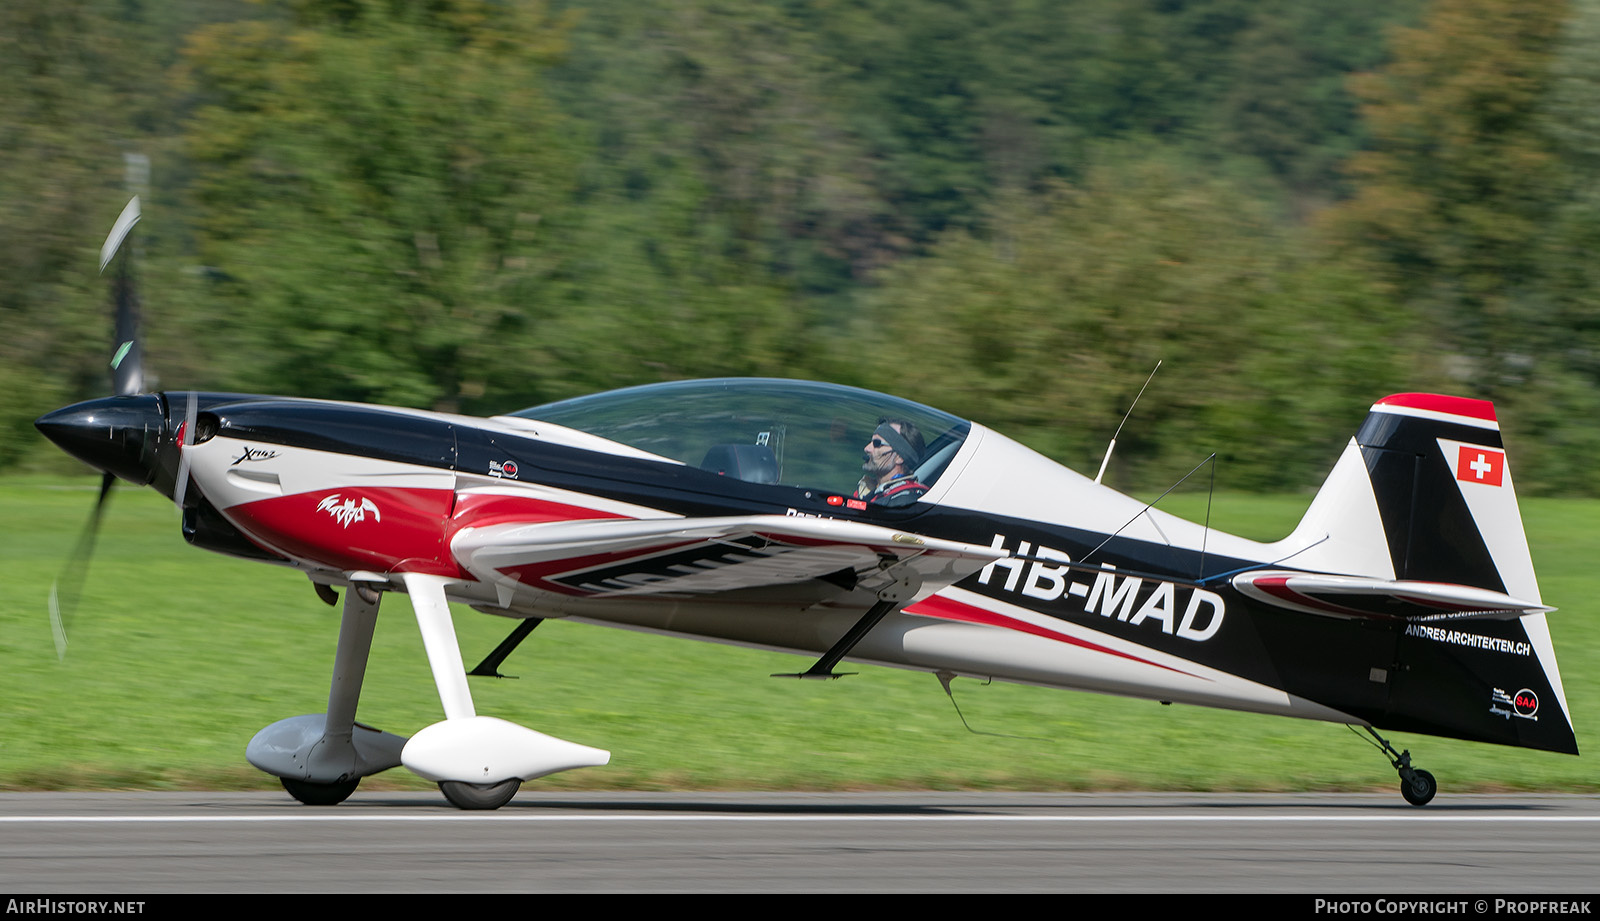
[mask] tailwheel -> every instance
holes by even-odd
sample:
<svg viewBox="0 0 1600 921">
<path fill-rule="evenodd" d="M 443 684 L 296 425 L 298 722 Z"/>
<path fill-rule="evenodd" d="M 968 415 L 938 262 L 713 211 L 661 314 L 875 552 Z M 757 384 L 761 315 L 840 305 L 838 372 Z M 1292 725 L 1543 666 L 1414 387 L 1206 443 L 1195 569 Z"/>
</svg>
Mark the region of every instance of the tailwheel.
<svg viewBox="0 0 1600 921">
<path fill-rule="evenodd" d="M 1391 744 L 1377 733 L 1372 727 L 1368 726 L 1364 729 L 1376 740 L 1375 744 L 1384 753 L 1398 773 L 1401 781 L 1401 792 L 1406 801 L 1412 805 L 1420 807 L 1430 802 L 1437 792 L 1438 786 L 1434 777 L 1430 772 L 1412 767 L 1409 750 L 1397 753 Z"/>
<path fill-rule="evenodd" d="M 440 781 L 438 785 L 441 791 L 450 803 L 458 808 L 466 810 L 492 810 L 497 809 L 509 802 L 519 790 L 521 782 L 520 778 L 512 778 L 493 784 L 477 784 L 455 781 Z"/>
<path fill-rule="evenodd" d="M 360 778 L 333 783 L 320 783 L 298 780 L 282 777 L 280 781 L 287 792 L 301 803 L 312 806 L 332 806 L 342 802 L 354 792 L 359 784 Z"/>
<path fill-rule="evenodd" d="M 1435 795 L 1437 791 L 1437 782 L 1431 773 L 1425 770 L 1410 770 L 1410 777 L 1404 777 L 1406 772 L 1402 771 L 1401 791 L 1404 798 L 1411 804 L 1415 806 L 1422 806 L 1428 803 Z"/>
</svg>

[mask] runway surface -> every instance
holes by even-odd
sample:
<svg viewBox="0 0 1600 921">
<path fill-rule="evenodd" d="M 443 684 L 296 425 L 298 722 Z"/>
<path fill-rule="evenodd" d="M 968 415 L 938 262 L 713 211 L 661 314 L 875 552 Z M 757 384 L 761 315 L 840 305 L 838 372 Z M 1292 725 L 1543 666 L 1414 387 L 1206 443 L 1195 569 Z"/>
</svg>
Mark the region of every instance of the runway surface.
<svg viewBox="0 0 1600 921">
<path fill-rule="evenodd" d="M 1600 880 L 1600 796 L 1445 795 L 1421 810 L 1393 795 L 1091 794 L 543 794 L 528 789 L 497 813 L 468 813 L 449 808 L 437 794 L 360 792 L 337 808 L 301 807 L 285 795 L 248 793 L 0 794 L 0 891 L 21 894 L 97 893 L 112 898 L 143 893 L 364 892 L 1193 892 L 1488 895 L 1595 892 Z"/>
</svg>

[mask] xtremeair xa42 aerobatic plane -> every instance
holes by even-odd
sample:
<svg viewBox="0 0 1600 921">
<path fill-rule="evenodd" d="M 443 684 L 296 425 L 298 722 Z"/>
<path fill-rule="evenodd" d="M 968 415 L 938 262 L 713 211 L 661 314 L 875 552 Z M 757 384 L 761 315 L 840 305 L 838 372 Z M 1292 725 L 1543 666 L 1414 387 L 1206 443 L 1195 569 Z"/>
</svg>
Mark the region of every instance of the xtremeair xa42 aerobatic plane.
<svg viewBox="0 0 1600 921">
<path fill-rule="evenodd" d="M 434 782 L 461 808 L 498 808 L 529 778 L 609 761 L 609 753 L 476 713 L 447 603 L 518 621 L 508 639 L 471 673 L 489 675 L 541 619 L 561 618 L 799 653 L 816 659 L 798 678 L 832 678 L 844 659 L 986 680 L 993 679 L 1343 723 L 1369 731 L 1399 773 L 1404 797 L 1419 806 L 1433 797 L 1436 781 L 1375 732 L 1382 728 L 1576 754 L 1575 738 L 1495 412 L 1484 400 L 1405 393 L 1378 399 L 1292 534 L 1272 544 L 1243 539 L 1174 517 L 1080 475 L 983 426 L 900 398 L 818 382 L 740 379 L 672 382 L 603 393 L 489 418 L 319 400 L 193 392 L 145 392 L 127 260 L 118 274 L 116 395 L 53 411 L 36 422 L 48 439 L 104 473 L 103 504 L 113 477 L 155 488 L 181 506 L 183 536 L 196 547 L 300 569 L 328 604 L 346 592 L 327 713 L 288 718 L 259 731 L 246 756 L 304 803 L 337 804 L 367 775 L 401 765 Z M 410 598 L 446 717 L 405 739 L 354 720 L 379 600 L 394 592 Z M 135 201 L 107 242 L 103 264 L 138 218 Z M 52 594 L 52 617 L 61 644 L 65 611 Z"/>
</svg>

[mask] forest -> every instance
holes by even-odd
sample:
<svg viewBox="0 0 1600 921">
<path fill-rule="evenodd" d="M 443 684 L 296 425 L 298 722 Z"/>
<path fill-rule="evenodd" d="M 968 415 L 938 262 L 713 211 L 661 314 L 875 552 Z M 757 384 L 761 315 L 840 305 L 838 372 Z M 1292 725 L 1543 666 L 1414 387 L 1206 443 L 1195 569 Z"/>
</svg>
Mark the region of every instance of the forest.
<svg viewBox="0 0 1600 921">
<path fill-rule="evenodd" d="M 1600 263 L 1600 0 L 243 0 L 15 0 L 1 5 L 0 208 L 0 472 L 73 470 L 31 427 L 42 412 L 108 392 L 111 318 L 97 250 L 131 193 L 142 197 L 136 266 L 153 387 L 292 394 L 490 415 L 610 387 L 713 375 L 817 378 L 889 392 L 972 418 L 1090 474 L 1155 363 L 1164 363 L 1123 431 L 1107 483 L 1158 492 L 1215 452 L 1217 489 L 1289 492 L 1318 484 L 1375 398 L 1420 389 L 1495 400 L 1523 493 L 1600 496 Z"/>
</svg>

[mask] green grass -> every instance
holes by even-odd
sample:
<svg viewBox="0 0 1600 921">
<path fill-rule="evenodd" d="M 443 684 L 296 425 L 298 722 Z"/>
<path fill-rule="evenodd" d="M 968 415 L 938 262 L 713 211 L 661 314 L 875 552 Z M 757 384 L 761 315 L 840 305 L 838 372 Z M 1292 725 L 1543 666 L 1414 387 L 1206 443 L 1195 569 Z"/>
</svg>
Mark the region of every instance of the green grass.
<svg viewBox="0 0 1600 921">
<path fill-rule="evenodd" d="M 1393 789 L 1398 782 L 1382 757 L 1342 726 L 1001 684 L 956 681 L 957 701 L 979 735 L 966 731 L 932 675 L 871 667 L 837 682 L 794 682 L 766 677 L 810 664 L 795 657 L 562 622 L 548 622 L 502 668 L 521 680 L 472 679 L 477 710 L 614 752 L 611 765 L 543 778 L 536 789 L 745 789 L 1270 790 Z M 285 716 L 323 711 L 339 618 L 293 570 L 231 560 L 184 545 L 173 508 L 149 490 L 117 489 L 107 515 L 63 664 L 56 659 L 44 605 L 52 579 L 69 554 L 94 500 L 93 480 L 6 479 L 0 490 L 0 789 L 272 789 L 277 783 L 246 764 L 242 749 L 258 728 Z M 1600 503 L 1586 500 L 1524 500 L 1523 507 L 1546 600 L 1563 608 L 1550 620 L 1582 748 L 1599 738 L 1596 659 Z M 1600 791 L 1587 759 L 1396 733 L 1448 792 L 1493 790 Z M 412 613 L 402 598 L 390 598 L 381 613 L 360 711 L 362 721 L 404 735 L 442 718 Z M 1307 498 L 1224 495 L 1212 505 L 1212 525 L 1259 538 L 1282 537 L 1304 509 Z M 510 631 L 512 622 L 458 608 L 456 619 L 465 658 L 475 661 Z M 1205 497 L 1172 496 L 1162 506 L 1187 517 L 1204 518 Z M 402 768 L 365 781 L 369 786 L 426 787 Z"/>
</svg>

